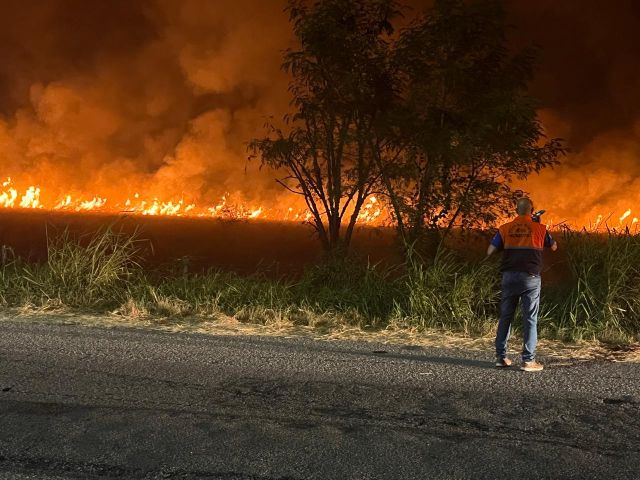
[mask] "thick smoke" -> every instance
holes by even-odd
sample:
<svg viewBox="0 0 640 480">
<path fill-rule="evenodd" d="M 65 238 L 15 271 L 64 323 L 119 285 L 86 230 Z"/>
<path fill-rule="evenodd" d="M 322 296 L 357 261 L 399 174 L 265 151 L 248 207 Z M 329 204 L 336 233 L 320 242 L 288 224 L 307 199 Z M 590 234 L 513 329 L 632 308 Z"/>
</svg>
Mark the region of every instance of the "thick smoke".
<svg viewBox="0 0 640 480">
<path fill-rule="evenodd" d="M 565 138 L 571 151 L 560 167 L 531 178 L 524 187 L 531 192 L 540 207 L 547 207 L 554 222 L 565 220 L 578 225 L 587 225 L 602 214 L 613 228 L 619 226 L 619 218 L 628 209 L 633 210 L 626 223 L 640 215 L 640 67 L 638 59 L 640 3 L 633 0 L 562 2 L 551 0 L 513 0 L 508 2 L 512 22 L 517 29 L 514 33 L 517 44 L 534 43 L 540 47 L 540 63 L 532 89 L 533 94 L 542 101 L 540 115 L 548 134 Z"/>
<path fill-rule="evenodd" d="M 31 2 L 3 0 L 0 21 L 0 176 L 13 175 L 18 183 L 44 185 L 51 196 L 72 192 L 125 197 L 136 191 L 165 198 L 189 196 L 200 202 L 217 201 L 225 191 L 242 195 L 249 201 L 276 202 L 283 193 L 273 180 L 273 174 L 246 162 L 245 141 L 261 133 L 266 115 L 284 113 L 288 107 L 287 78 L 280 70 L 281 52 L 293 42 L 282 0 L 39 0 Z M 541 100 L 540 115 L 550 136 L 564 136 L 572 150 L 561 167 L 530 179 L 525 185 L 540 207 L 548 208 L 555 222 L 565 219 L 583 222 L 612 211 L 615 221 L 626 210 L 640 204 L 640 64 L 637 59 L 640 4 L 634 0 L 562 2 L 555 0 L 506 0 L 510 21 L 515 27 L 510 35 L 515 45 L 536 44 L 541 47 L 539 68 L 531 92 Z M 415 0 L 414 4 L 423 6 L 431 2 Z"/>
<path fill-rule="evenodd" d="M 74 192 L 106 194 L 112 197 L 140 192 L 165 198 L 186 195 L 201 201 L 216 201 L 226 192 L 241 192 L 249 200 L 267 198 L 280 193 L 272 178 L 255 164 L 246 165 L 245 142 L 259 132 L 268 114 L 285 110 L 287 104 L 286 77 L 279 70 L 281 51 L 289 45 L 291 35 L 281 3 L 240 0 L 112 1 L 56 0 L 44 2 L 4 2 L 0 28 L 0 175 L 14 175 L 16 181 L 47 186 L 47 192 L 55 194 Z"/>
</svg>

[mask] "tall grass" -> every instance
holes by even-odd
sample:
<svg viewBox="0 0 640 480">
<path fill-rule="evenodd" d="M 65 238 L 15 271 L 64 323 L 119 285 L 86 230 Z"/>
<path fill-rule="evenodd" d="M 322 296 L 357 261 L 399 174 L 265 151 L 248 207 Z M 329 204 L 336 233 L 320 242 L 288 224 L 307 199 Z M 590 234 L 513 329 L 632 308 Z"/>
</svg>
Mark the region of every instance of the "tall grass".
<svg viewBox="0 0 640 480">
<path fill-rule="evenodd" d="M 246 322 L 285 322 L 311 326 L 352 325 L 364 328 L 380 328 L 389 325 L 438 329 L 474 335 L 491 333 L 496 329 L 499 301 L 499 275 L 497 259 L 490 262 L 464 260 L 453 251 L 441 250 L 428 262 L 411 253 L 405 264 L 392 267 L 371 264 L 352 257 L 330 257 L 307 270 L 301 278 L 276 280 L 263 273 L 246 276 L 214 270 L 193 275 L 180 268 L 150 271 L 142 268 L 139 239 L 106 229 L 91 237 L 72 238 L 66 233 L 49 238 L 47 261 L 40 264 L 28 263 L 14 256 L 10 249 L 2 248 L 0 275 L 0 302 L 6 307 L 59 308 L 84 311 L 113 312 L 135 317 L 200 316 L 229 315 Z M 544 335 L 572 340 L 595 338 L 627 342 L 640 339 L 640 236 L 612 232 L 608 235 L 566 231 L 560 245 L 565 252 L 569 280 L 560 285 L 543 287 L 540 327 Z"/>
<path fill-rule="evenodd" d="M 211 315 L 222 313 L 244 319 L 250 312 L 255 313 L 253 317 L 256 322 L 265 323 L 278 315 L 278 311 L 292 302 L 292 295 L 289 286 L 282 281 L 273 280 L 259 274 L 244 277 L 232 273 L 217 271 L 211 271 L 204 274 L 184 274 L 156 279 L 149 277 L 130 289 L 130 302 L 135 302 L 141 310 L 145 310 L 154 315 Z"/>
<path fill-rule="evenodd" d="M 72 239 L 66 231 L 58 235 L 48 236 L 47 262 L 42 264 L 34 263 L 26 263 L 16 258 L 5 259 L 0 278 L 0 299 L 6 304 L 20 304 L 41 307 L 56 307 L 63 306 L 89 308 L 112 307 L 125 299 L 128 290 L 141 271 L 138 261 L 138 241 L 136 237 L 115 232 L 108 228 L 87 238 Z"/>
<path fill-rule="evenodd" d="M 349 324 L 365 327 L 385 326 L 396 307 L 397 299 L 404 295 L 405 286 L 402 280 L 402 273 L 400 267 L 392 268 L 371 264 L 353 257 L 338 257 L 334 256 L 307 270 L 301 280 L 292 286 L 292 291 L 299 307 L 306 310 L 325 314 L 342 315 Z"/>
<path fill-rule="evenodd" d="M 640 331 L 640 236 L 624 232 L 609 232 L 605 236 L 592 233 L 566 231 L 562 242 L 567 252 L 568 262 L 573 278 L 571 286 L 564 291 L 564 300 L 559 302 L 559 313 L 552 322 L 557 334 L 573 340 L 596 337 L 616 339 Z"/>
<path fill-rule="evenodd" d="M 398 314 L 404 314 L 411 325 L 459 331 L 468 334 L 484 334 L 494 326 L 499 300 L 499 276 L 495 263 L 461 263 L 452 252 L 440 250 L 429 265 L 413 255 L 409 254 L 408 269 L 405 279 L 407 295 L 406 303 Z"/>
</svg>

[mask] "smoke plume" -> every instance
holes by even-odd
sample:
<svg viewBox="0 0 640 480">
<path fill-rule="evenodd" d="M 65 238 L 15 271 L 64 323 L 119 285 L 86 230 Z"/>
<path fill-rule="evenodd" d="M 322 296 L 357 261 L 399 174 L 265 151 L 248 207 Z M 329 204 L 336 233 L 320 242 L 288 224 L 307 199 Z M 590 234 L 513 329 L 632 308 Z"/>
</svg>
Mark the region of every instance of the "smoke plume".
<svg viewBox="0 0 640 480">
<path fill-rule="evenodd" d="M 258 171 L 258 165 L 246 163 L 245 141 L 260 131 L 267 114 L 284 111 L 287 105 L 286 76 L 279 70 L 281 51 L 289 45 L 291 34 L 280 3 L 239 0 L 144 0 L 133 2 L 126 0 L 54 0 L 46 2 L 4 2 L 0 26 L 0 137 L 0 169 L 3 176 L 13 175 L 18 182 L 48 186 L 48 194 L 77 192 L 116 195 L 138 191 L 167 198 L 184 195 L 203 201 L 219 199 L 225 192 L 236 192 L 251 200 L 281 193 L 268 173 Z"/>
<path fill-rule="evenodd" d="M 226 191 L 251 201 L 276 203 L 285 193 L 273 182 L 273 173 L 259 170 L 257 163 L 246 163 L 245 141 L 261 133 L 266 115 L 282 115 L 288 108 L 287 77 L 280 71 L 281 51 L 293 43 L 282 0 L 58 0 L 24 2 L 4 0 L 0 26 L 0 176 L 13 176 L 16 183 L 48 186 L 44 196 L 72 193 L 124 197 L 138 191 L 147 195 L 168 198 L 187 196 L 198 202 L 216 202 Z M 547 208 L 552 219 L 584 223 L 611 212 L 614 223 L 629 208 L 636 209 L 628 219 L 640 214 L 640 68 L 637 43 L 640 4 L 634 0 L 563 2 L 555 0 L 507 0 L 513 45 L 540 45 L 540 62 L 531 92 L 541 100 L 540 115 L 548 134 L 565 138 L 572 151 L 560 167 L 531 178 L 524 186 L 541 208 Z M 418 10 L 431 2 L 415 0 L 413 4 Z"/>
<path fill-rule="evenodd" d="M 540 116 L 549 136 L 563 136 L 571 150 L 560 167 L 529 179 L 524 188 L 530 192 L 541 208 L 547 208 L 554 222 L 566 220 L 575 225 L 592 225 L 601 214 L 613 228 L 620 225 L 619 218 L 629 209 L 633 210 L 622 224 L 630 225 L 634 217 L 640 216 L 640 98 L 640 64 L 638 60 L 638 20 L 640 16 L 640 4 L 632 0 L 561 2 L 550 0 L 512 0 L 507 3 L 515 30 L 513 35 L 517 44 L 529 43 L 539 46 L 539 66 L 531 92 L 542 101 Z"/>
</svg>

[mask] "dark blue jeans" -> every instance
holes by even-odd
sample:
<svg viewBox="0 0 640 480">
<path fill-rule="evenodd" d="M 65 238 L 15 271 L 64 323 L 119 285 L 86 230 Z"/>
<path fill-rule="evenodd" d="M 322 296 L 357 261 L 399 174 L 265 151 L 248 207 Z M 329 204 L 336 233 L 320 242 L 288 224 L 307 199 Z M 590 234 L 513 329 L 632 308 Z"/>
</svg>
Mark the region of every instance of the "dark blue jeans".
<svg viewBox="0 0 640 480">
<path fill-rule="evenodd" d="M 541 280 L 540 276 L 522 272 L 503 272 L 502 279 L 502 288 L 500 312 L 500 316 L 495 343 L 497 356 L 502 358 L 507 355 L 507 343 L 510 333 L 511 324 L 514 318 L 518 302 L 522 302 L 524 344 L 522 354 L 523 361 L 534 361 L 537 341 L 537 324 L 541 285 Z"/>
</svg>

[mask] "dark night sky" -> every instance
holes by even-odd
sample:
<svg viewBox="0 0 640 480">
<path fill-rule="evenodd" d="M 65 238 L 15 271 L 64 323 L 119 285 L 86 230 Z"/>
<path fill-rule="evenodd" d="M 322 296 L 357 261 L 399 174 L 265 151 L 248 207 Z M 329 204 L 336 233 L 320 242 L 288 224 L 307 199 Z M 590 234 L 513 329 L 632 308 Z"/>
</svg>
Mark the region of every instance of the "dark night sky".
<svg viewBox="0 0 640 480">
<path fill-rule="evenodd" d="M 287 106 L 286 79 L 279 71 L 279 51 L 288 46 L 292 36 L 280 0 L 35 0 L 30 2 L 0 0 L 0 145 L 3 169 L 29 171 L 37 179 L 79 165 L 87 166 L 88 175 L 76 175 L 78 182 L 89 185 L 98 172 L 101 180 L 152 174 L 165 183 L 178 171 L 181 176 L 174 189 L 197 189 L 204 196 L 232 188 L 242 189 L 243 142 L 261 129 L 264 115 L 284 111 Z M 542 49 L 532 91 L 542 102 L 541 116 L 551 135 L 565 136 L 574 152 L 567 165 L 600 165 L 603 149 L 622 151 L 620 167 L 628 174 L 624 184 L 631 185 L 640 175 L 640 141 L 640 2 L 631 0 L 506 0 L 516 44 L 536 44 Z"/>
<path fill-rule="evenodd" d="M 514 25 L 518 27 L 520 36 L 541 48 L 539 69 L 532 89 L 534 94 L 543 101 L 543 105 L 554 110 L 571 125 L 571 143 L 574 148 L 579 148 L 595 136 L 607 130 L 632 126 L 640 117 L 640 2 L 633 0 L 586 0 L 580 1 L 534 0 L 512 0 L 507 2 L 512 13 Z"/>
</svg>

